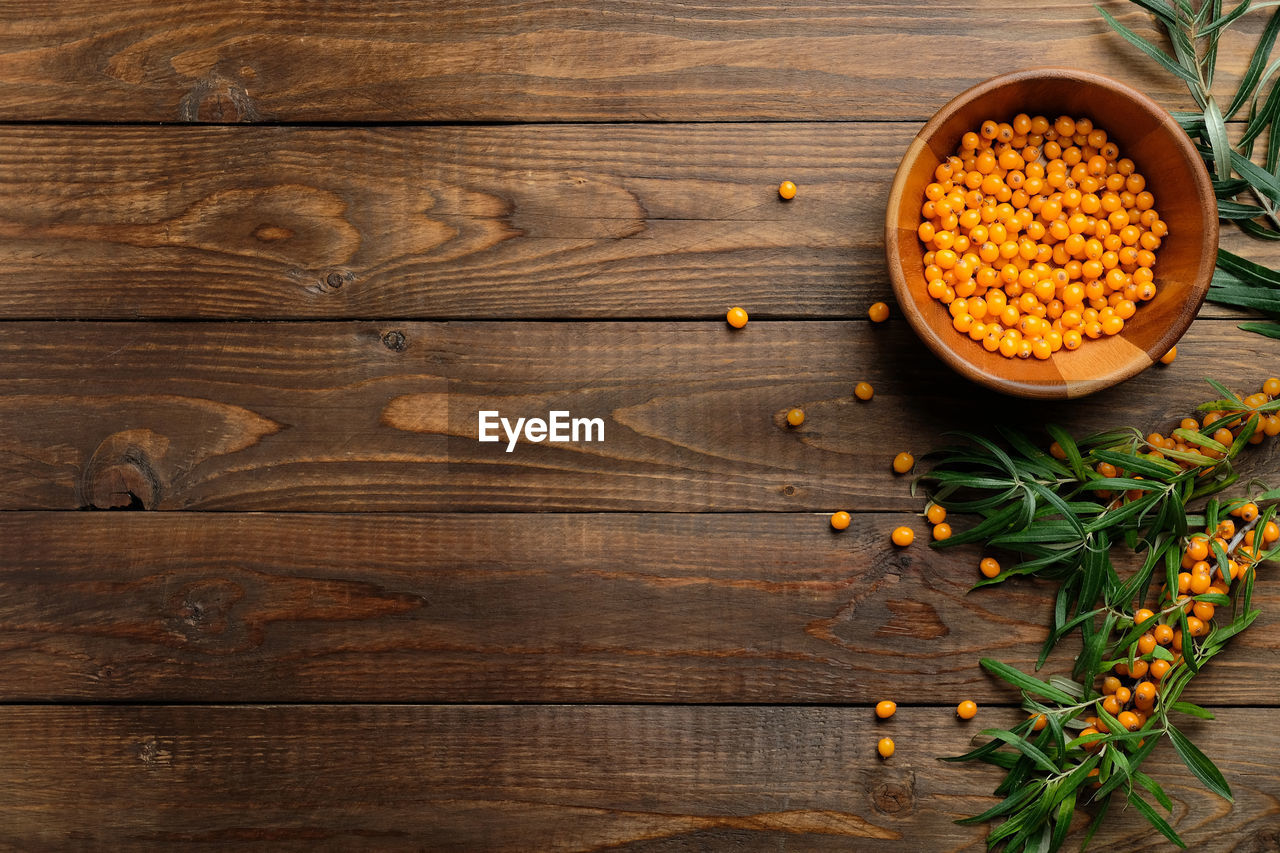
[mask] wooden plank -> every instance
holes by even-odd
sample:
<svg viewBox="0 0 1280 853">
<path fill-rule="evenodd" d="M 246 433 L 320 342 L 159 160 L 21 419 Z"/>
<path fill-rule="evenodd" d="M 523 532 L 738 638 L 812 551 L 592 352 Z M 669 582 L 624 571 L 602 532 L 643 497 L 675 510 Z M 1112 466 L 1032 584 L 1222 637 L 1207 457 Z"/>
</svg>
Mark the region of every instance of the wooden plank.
<svg viewBox="0 0 1280 853">
<path fill-rule="evenodd" d="M 499 3 L 465 0 L 382 3 L 375 12 L 303 2 L 248 4 L 234 0 L 123 0 L 107 8 L 90 0 L 17 0 L 0 22 L 0 120 L 229 122 L 651 120 L 925 118 L 956 93 L 991 74 L 1036 65 L 1073 65 L 1115 76 L 1175 107 L 1191 103 L 1180 83 L 1111 33 L 1089 3 L 980 0 L 943 6 L 896 0 L 874 4 L 813 0 L 802 5 L 738 3 L 691 5 L 666 0 Z M 1223 38 L 1217 83 L 1232 92 L 1264 16 L 1249 16 Z M 1148 16 L 1122 0 L 1107 0 L 1103 5 L 1149 38 L 1160 40 Z"/>
<path fill-rule="evenodd" d="M 908 123 L 341 128 L 0 128 L 0 306 L 0 317 L 60 319 L 215 318 L 679 318 L 719 316 L 734 303 L 748 307 L 754 317 L 864 317 L 871 302 L 892 299 L 883 265 L 883 203 L 899 159 L 918 127 Z M 1264 263 L 1280 265 L 1280 247 L 1238 236 L 1225 244 Z M 775 192 L 782 177 L 799 182 L 802 194 L 789 204 Z"/>
<path fill-rule="evenodd" d="M 273 850 L 602 850 L 666 851 L 680 849 L 899 851 L 927 847 L 932 851 L 983 850 L 986 827 L 954 825 L 953 819 L 986 808 L 1000 773 L 994 767 L 941 764 L 935 757 L 963 751 L 978 726 L 1009 715 L 987 712 L 965 725 L 947 708 L 908 708 L 886 723 L 877 723 L 868 708 L 279 706 L 275 707 L 5 707 L 0 712 L 8 743 L 0 758 L 0 845 L 29 852 L 67 849 L 195 850 L 269 846 Z M 1270 710 L 1223 709 L 1219 721 L 1187 727 L 1200 746 L 1219 763 L 1237 798 L 1233 807 L 1203 790 L 1164 744 L 1144 766 L 1174 800 L 1173 822 L 1192 849 L 1208 852 L 1271 848 L 1277 819 L 1275 766 L 1280 750 Z M 1167 850 L 1140 818 L 1115 808 L 1093 849 Z M 897 754 L 884 764 L 875 755 L 875 741 L 886 733 L 896 738 Z"/>
<path fill-rule="evenodd" d="M 887 697 L 905 703 L 1014 702 L 1017 694 L 982 673 L 977 660 L 986 654 L 1031 671 L 1047 631 L 1053 587 L 1024 581 L 974 592 L 977 548 L 936 551 L 925 546 L 923 519 L 908 514 L 858 514 L 847 532 L 834 534 L 824 514 L 646 514 L 274 515 L 219 513 L 0 513 L 0 540 L 9 543 L 0 565 L 0 697 L 7 701 L 747 702 L 752 703 L 874 702 Z M 1277 658 L 1280 593 L 1266 580 L 1257 589 L 1258 622 L 1199 677 L 1187 696 L 1194 701 L 1280 704 Z M 901 523 L 918 528 L 922 540 L 905 551 L 890 545 L 887 532 Z M 1044 671 L 1070 669 L 1066 649 Z"/>
<path fill-rule="evenodd" d="M 0 508 L 55 509 L 133 505 L 141 508 L 243 510 L 751 510 L 912 509 L 917 505 L 888 464 L 897 451 L 935 449 L 948 429 L 990 429 L 992 422 L 1060 422 L 1086 433 L 1131 422 L 1166 428 L 1206 396 L 1201 376 L 1216 375 L 1251 391 L 1276 369 L 1271 340 L 1238 331 L 1230 321 L 1201 321 L 1194 326 L 1175 365 L 1150 371 L 1143 379 L 1078 402 L 1021 407 L 958 380 L 928 356 L 901 320 L 880 326 L 862 322 L 758 322 L 737 333 L 721 321 L 698 323 L 271 323 L 11 323 L 0 325 Z M 514 421 L 558 410 L 604 422 L 604 442 L 485 444 L 477 442 L 479 410 L 495 410 Z M 1259 474 L 1276 468 L 1275 443 L 1253 454 Z M 867 379 L 879 390 L 870 404 L 852 398 L 852 385 Z M 785 411 L 801 405 L 810 417 L 799 430 L 785 426 Z"/>
</svg>

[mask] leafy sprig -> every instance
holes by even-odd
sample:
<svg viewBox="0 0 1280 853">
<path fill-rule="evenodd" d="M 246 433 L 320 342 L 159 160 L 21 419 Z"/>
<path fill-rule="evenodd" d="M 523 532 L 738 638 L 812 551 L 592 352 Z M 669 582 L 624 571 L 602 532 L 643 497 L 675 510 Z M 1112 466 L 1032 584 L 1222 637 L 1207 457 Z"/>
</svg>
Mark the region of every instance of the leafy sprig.
<svg viewBox="0 0 1280 853">
<path fill-rule="evenodd" d="M 1190 0 L 1129 0 L 1153 16 L 1169 37 L 1172 54 L 1142 37 L 1099 6 L 1095 8 L 1120 36 L 1186 84 L 1197 110 L 1173 113 L 1183 130 L 1197 143 L 1213 178 L 1219 218 L 1234 222 L 1245 232 L 1262 240 L 1280 240 L 1280 129 L 1275 124 L 1280 115 L 1280 60 L 1268 61 L 1280 30 L 1280 0 L 1244 0 L 1224 13 L 1222 0 L 1201 0 L 1196 8 Z M 1280 339 L 1280 274 L 1221 248 L 1208 298 L 1217 303 L 1255 309 L 1270 316 L 1272 321 L 1245 323 L 1239 328 Z M 1226 107 L 1222 108 L 1213 88 L 1220 39 L 1230 26 L 1248 14 L 1273 9 L 1255 45 L 1249 63 Z M 1245 121 L 1243 132 L 1234 146 L 1230 142 L 1225 123 L 1239 116 Z M 1265 133 L 1266 143 L 1261 165 L 1254 162 L 1254 145 Z"/>
<path fill-rule="evenodd" d="M 1189 531 L 1200 528 L 1216 529 L 1223 516 L 1248 502 L 1246 497 L 1224 502 L 1213 496 L 1239 481 L 1234 461 L 1280 408 L 1280 399 L 1242 398 L 1210 379 L 1217 397 L 1199 406 L 1207 422 L 1195 430 L 1179 428 L 1171 433 L 1188 450 L 1175 450 L 1136 430 L 1113 431 L 1077 441 L 1063 429 L 1048 427 L 1055 444 L 1049 453 L 1020 433 L 1001 429 L 1001 444 L 978 435 L 963 434 L 964 443 L 939 454 L 936 466 L 921 479 L 933 485 L 932 499 L 949 510 L 975 514 L 976 524 L 934 545 L 942 548 L 973 541 L 1015 552 L 1020 560 L 980 587 L 1028 574 L 1059 580 L 1049 631 L 1036 670 L 1063 639 L 1078 631 L 1083 642 L 1070 676 L 1041 679 L 996 660 L 982 659 L 983 669 L 1022 691 L 1022 705 L 1032 716 L 1011 728 L 984 730 L 990 741 L 951 761 L 978 760 L 1004 768 L 1007 776 L 995 792 L 1003 801 L 964 822 L 1003 821 L 988 835 L 988 845 L 1006 850 L 1057 850 L 1066 838 L 1076 805 L 1101 804 L 1085 839 L 1086 847 L 1116 791 L 1170 841 L 1183 844 L 1159 809 L 1170 813 L 1172 805 L 1157 781 L 1139 769 L 1161 740 L 1168 740 L 1191 773 L 1216 794 L 1232 798 L 1225 777 L 1170 719 L 1179 714 L 1212 720 L 1212 713 L 1180 698 L 1195 675 L 1259 615 L 1252 606 L 1253 570 L 1231 575 L 1233 559 L 1249 563 L 1280 558 L 1280 543 L 1268 550 L 1242 548 L 1249 529 L 1257 543 L 1276 514 L 1280 490 L 1261 491 L 1252 498 L 1265 508 L 1224 543 L 1213 542 L 1211 561 L 1229 585 L 1229 596 L 1213 591 L 1154 605 L 1158 613 L 1139 622 L 1134 613 L 1151 602 L 1153 585 L 1176 591 Z M 1137 731 L 1129 731 L 1107 711 L 1095 682 L 1117 664 L 1138 661 L 1170 663 L 1153 712 Z M 1141 655 L 1137 641 L 1163 618 L 1182 628 L 1180 660 L 1163 645 Z M 1187 600 L 1207 602 L 1219 609 L 1214 628 L 1200 638 L 1192 637 L 1183 606 Z M 1124 549 L 1142 558 L 1138 569 L 1122 578 L 1111 557 Z M 1101 720 L 1101 731 L 1084 734 L 1088 716 Z M 1213 438 L 1222 427 L 1234 432 L 1229 444 Z M 1035 720 L 1042 715 L 1046 724 L 1037 731 Z"/>
</svg>

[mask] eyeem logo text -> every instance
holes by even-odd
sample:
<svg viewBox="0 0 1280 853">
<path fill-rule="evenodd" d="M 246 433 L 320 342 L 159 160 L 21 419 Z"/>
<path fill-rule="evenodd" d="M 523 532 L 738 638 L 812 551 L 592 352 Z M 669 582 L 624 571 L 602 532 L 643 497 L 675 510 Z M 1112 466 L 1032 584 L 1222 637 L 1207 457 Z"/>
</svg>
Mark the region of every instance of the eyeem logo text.
<svg viewBox="0 0 1280 853">
<path fill-rule="evenodd" d="M 567 410 L 551 410 L 546 420 L 539 418 L 517 418 L 514 424 L 495 410 L 479 410 L 478 415 L 480 442 L 498 442 L 503 439 L 499 434 L 499 427 L 505 435 L 507 442 L 506 452 L 512 452 L 521 437 L 532 443 L 602 442 L 604 438 L 604 422 L 602 418 L 573 418 Z"/>
</svg>

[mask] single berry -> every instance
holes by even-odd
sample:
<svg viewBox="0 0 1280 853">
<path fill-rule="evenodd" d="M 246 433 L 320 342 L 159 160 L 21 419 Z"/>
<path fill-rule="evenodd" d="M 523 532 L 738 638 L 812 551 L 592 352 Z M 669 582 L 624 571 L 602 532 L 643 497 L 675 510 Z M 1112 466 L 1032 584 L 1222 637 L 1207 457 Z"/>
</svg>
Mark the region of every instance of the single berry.
<svg viewBox="0 0 1280 853">
<path fill-rule="evenodd" d="M 968 720 L 976 716 L 978 709 L 976 703 L 970 700 L 966 700 L 959 703 L 956 712 L 961 719 Z"/>
<path fill-rule="evenodd" d="M 901 452 L 896 455 L 892 464 L 893 469 L 896 473 L 903 474 L 907 473 L 913 468 L 915 461 L 914 457 L 909 452 Z"/>
<path fill-rule="evenodd" d="M 727 312 L 726 319 L 730 326 L 740 329 L 746 325 L 748 321 L 748 315 L 746 311 L 739 307 L 733 307 Z"/>
<path fill-rule="evenodd" d="M 891 537 L 893 544 L 902 547 L 910 546 L 914 539 L 914 533 L 911 528 L 904 526 L 900 526 L 893 531 Z"/>
<path fill-rule="evenodd" d="M 881 719 L 886 719 L 893 716 L 896 711 L 896 702 L 886 700 L 878 703 L 875 708 L 876 716 Z"/>
<path fill-rule="evenodd" d="M 778 190 L 779 194 L 783 199 L 788 200 L 795 198 L 797 187 L 795 183 L 788 180 L 781 183 Z"/>
<path fill-rule="evenodd" d="M 805 418 L 805 414 L 803 410 L 799 408 L 791 408 L 786 414 L 786 419 L 788 424 L 793 427 L 797 427 L 804 423 Z"/>
<path fill-rule="evenodd" d="M 849 513 L 845 511 L 838 511 L 833 513 L 830 519 L 830 523 L 833 528 L 837 530 L 844 530 L 848 528 L 851 522 L 851 517 Z"/>
</svg>

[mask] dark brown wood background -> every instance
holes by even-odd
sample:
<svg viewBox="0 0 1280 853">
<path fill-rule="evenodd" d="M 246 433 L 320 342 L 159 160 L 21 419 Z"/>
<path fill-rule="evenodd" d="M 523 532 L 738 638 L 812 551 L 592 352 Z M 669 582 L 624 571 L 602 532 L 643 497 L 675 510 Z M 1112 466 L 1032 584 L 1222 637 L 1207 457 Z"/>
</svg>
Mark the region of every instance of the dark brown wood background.
<svg viewBox="0 0 1280 853">
<path fill-rule="evenodd" d="M 0 14 L 0 515 L 0 849 L 43 850 L 982 850 L 984 829 L 951 822 L 988 804 L 996 773 L 934 760 L 964 750 L 978 727 L 1013 719 L 1016 696 L 978 670 L 981 654 L 1030 666 L 1045 632 L 1048 587 L 1030 582 L 970 594 L 977 552 L 890 548 L 887 531 L 905 522 L 924 535 L 920 500 L 888 466 L 895 452 L 936 448 L 946 430 L 1009 423 L 1166 428 L 1203 397 L 1205 374 L 1248 389 L 1280 370 L 1275 342 L 1238 331 L 1239 314 L 1206 306 L 1171 365 L 1072 405 L 1030 404 L 975 390 L 926 354 L 901 319 L 873 327 L 865 308 L 889 295 L 880 242 L 884 200 L 899 157 L 925 117 L 966 86 L 994 73 L 1047 62 L 1103 71 L 1184 108 L 1185 92 L 1109 33 L 1089 2 L 809 2 L 803 4 L 580 2 L 17 0 Z M 1259 584 L 1264 615 L 1191 690 L 1221 718 L 1190 729 L 1237 791 L 1234 808 L 1204 792 L 1163 748 L 1153 770 L 1177 802 L 1173 822 L 1195 850 L 1280 850 L 1280 740 L 1272 725 L 1280 699 L 1280 592 Z M 606 419 L 605 444 L 521 445 L 513 454 L 474 441 L 477 409 L 529 416 L 557 408 Z M 1115 814 L 1096 849 L 1165 850 L 1137 816 Z M 1263 16 L 1223 39 L 1221 83 L 1230 87 Z M 1275 265 L 1280 251 L 1227 233 L 1223 243 Z M 1253 452 L 1249 472 L 1277 479 L 1280 452 Z M 1149 19 L 1118 0 L 1102 5 L 1153 38 Z M 878 724 L 869 707 L 883 697 L 901 704 L 897 717 Z M 826 518 L 836 508 L 855 513 L 851 529 L 835 535 Z M 722 322 L 733 303 L 753 314 L 740 333 Z M 888 733 L 899 745 L 891 762 L 876 760 L 875 741 Z M 969 725 L 951 712 L 966 697 L 984 706 Z M 786 429 L 783 414 L 797 404 L 809 414 L 803 428 Z M 863 378 L 878 389 L 870 404 L 850 396 Z M 801 185 L 791 204 L 775 195 L 783 178 Z"/>
</svg>

